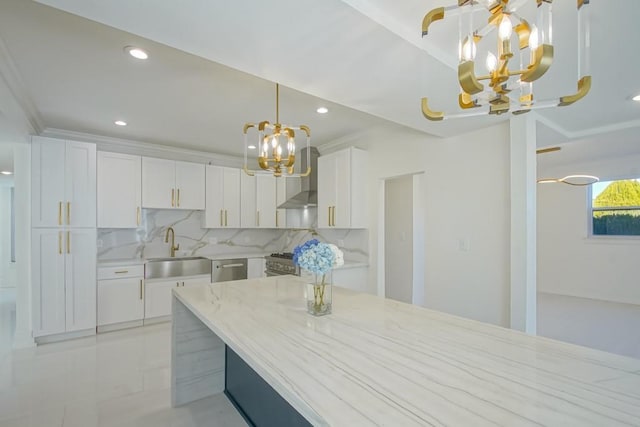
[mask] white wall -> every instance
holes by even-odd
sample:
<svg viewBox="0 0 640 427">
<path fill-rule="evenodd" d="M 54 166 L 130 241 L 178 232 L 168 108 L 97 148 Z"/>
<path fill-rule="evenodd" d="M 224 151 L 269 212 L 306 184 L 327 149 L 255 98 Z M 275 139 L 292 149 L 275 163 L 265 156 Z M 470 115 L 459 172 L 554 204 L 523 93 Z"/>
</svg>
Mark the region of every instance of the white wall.
<svg viewBox="0 0 640 427">
<path fill-rule="evenodd" d="M 640 258 L 640 238 L 588 237 L 589 219 L 587 209 L 587 188 L 558 184 L 538 185 L 538 289 L 542 292 L 566 295 L 632 304 L 640 304 L 640 290 L 637 265 Z M 572 164 L 539 171 L 539 176 L 556 176 L 561 177 L 571 173 L 595 174 L 605 180 L 625 177 L 631 175 L 640 176 L 640 155 L 605 159 L 595 163 Z"/>
<path fill-rule="evenodd" d="M 372 268 L 369 273 L 369 282 L 373 287 L 377 283 L 378 235 L 378 213 L 380 206 L 380 187 L 382 179 L 425 171 L 424 184 L 425 286 L 425 307 L 504 326 L 509 326 L 509 271 L 510 267 L 509 134 L 508 124 L 502 124 L 469 134 L 447 139 L 436 138 L 401 128 L 376 129 L 359 139 L 348 143 L 367 150 L 369 154 L 369 213 Z"/>
<path fill-rule="evenodd" d="M 413 175 L 385 180 L 385 297 L 408 303 L 412 302 L 413 293 L 412 289 L 413 285 Z"/>
</svg>

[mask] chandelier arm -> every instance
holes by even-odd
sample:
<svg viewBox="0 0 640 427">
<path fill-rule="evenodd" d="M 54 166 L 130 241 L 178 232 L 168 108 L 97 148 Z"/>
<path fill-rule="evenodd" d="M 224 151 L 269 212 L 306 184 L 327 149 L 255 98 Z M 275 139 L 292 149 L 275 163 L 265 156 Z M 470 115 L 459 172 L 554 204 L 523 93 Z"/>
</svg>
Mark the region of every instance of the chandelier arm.
<svg viewBox="0 0 640 427">
<path fill-rule="evenodd" d="M 591 87 L 591 76 L 584 76 L 577 82 L 578 90 L 575 94 L 560 97 L 560 101 L 557 106 L 565 106 L 570 105 L 581 99 L 586 96 L 589 92 Z"/>
<path fill-rule="evenodd" d="M 529 66 L 529 70 L 522 74 L 521 81 L 528 82 L 532 82 L 536 80 L 546 73 L 546 72 L 550 67 L 553 61 L 554 49 L 552 45 L 544 44 L 537 47 L 534 53 L 535 61 Z"/>
<path fill-rule="evenodd" d="M 421 100 L 422 112 L 425 118 L 432 121 L 440 121 L 444 119 L 444 113 L 441 111 L 435 111 L 431 110 L 428 106 L 428 99 L 425 97 Z"/>
<path fill-rule="evenodd" d="M 445 7 L 440 7 L 435 9 L 434 9 L 427 13 L 424 17 L 422 23 L 422 37 L 428 34 L 428 29 L 431 24 L 435 21 L 443 19 L 445 16 Z"/>
</svg>

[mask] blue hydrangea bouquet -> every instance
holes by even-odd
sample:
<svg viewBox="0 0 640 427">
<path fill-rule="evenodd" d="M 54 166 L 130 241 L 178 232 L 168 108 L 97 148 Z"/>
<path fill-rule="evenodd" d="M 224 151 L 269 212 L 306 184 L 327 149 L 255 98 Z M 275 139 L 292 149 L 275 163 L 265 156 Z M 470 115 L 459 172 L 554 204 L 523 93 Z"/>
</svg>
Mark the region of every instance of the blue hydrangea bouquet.
<svg viewBox="0 0 640 427">
<path fill-rule="evenodd" d="M 316 239 L 312 239 L 296 247 L 293 252 L 293 261 L 295 265 L 314 274 L 314 283 L 309 283 L 307 291 L 307 311 L 314 315 L 322 315 L 331 313 L 331 287 L 327 280 L 327 273 L 333 268 L 344 264 L 343 253 L 336 245 L 323 243 Z"/>
</svg>

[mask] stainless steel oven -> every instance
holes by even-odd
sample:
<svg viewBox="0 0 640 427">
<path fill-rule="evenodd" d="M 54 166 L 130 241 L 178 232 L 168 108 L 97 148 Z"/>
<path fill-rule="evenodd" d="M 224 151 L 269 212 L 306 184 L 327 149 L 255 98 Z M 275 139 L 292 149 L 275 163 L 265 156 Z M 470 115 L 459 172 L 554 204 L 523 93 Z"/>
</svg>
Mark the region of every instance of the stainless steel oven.
<svg viewBox="0 0 640 427">
<path fill-rule="evenodd" d="M 275 253 L 265 257 L 265 273 L 267 277 L 290 274 L 293 275 L 300 275 L 300 270 L 293 262 L 293 254 L 285 252 L 286 253 Z"/>
</svg>

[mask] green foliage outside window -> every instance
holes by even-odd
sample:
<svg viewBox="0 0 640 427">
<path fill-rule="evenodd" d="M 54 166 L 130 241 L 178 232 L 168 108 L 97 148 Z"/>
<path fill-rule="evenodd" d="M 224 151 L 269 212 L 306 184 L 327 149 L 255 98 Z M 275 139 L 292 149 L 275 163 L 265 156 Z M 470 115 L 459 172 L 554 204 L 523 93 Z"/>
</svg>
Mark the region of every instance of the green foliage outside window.
<svg viewBox="0 0 640 427">
<path fill-rule="evenodd" d="M 594 210 L 593 215 L 593 235 L 640 235 L 640 209 L 622 209 L 608 210 Z M 622 180 L 612 182 L 593 200 L 593 208 L 599 208 L 640 207 L 640 182 L 633 180 Z"/>
</svg>

